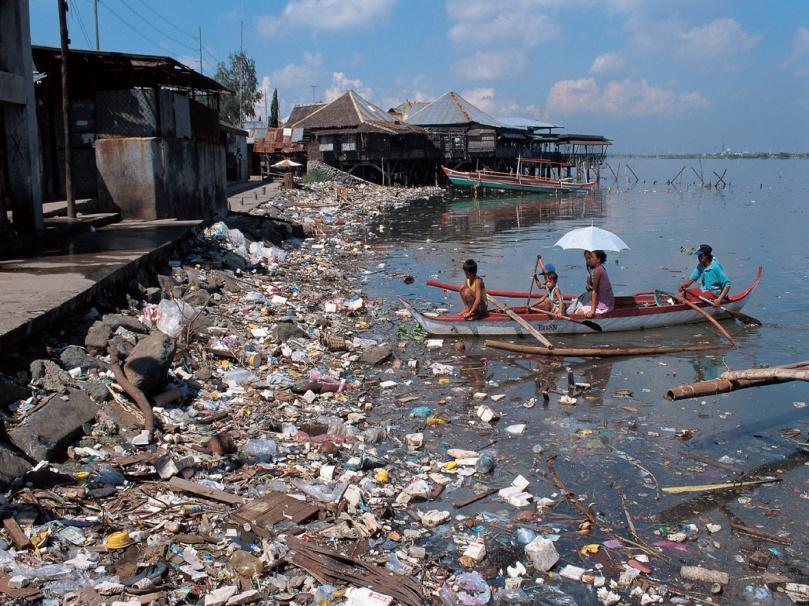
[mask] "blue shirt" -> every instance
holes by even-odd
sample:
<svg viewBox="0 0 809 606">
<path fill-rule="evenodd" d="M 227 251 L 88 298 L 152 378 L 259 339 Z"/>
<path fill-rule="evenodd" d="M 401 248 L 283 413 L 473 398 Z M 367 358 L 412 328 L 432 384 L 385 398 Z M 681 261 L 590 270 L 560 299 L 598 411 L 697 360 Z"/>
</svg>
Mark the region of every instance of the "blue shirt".
<svg viewBox="0 0 809 606">
<path fill-rule="evenodd" d="M 692 282 L 697 282 L 701 277 L 703 291 L 710 291 L 717 295 L 720 294 L 724 287 L 730 285 L 730 281 L 719 262 L 714 258 L 706 269 L 701 263 L 696 266 L 689 277 Z"/>
</svg>

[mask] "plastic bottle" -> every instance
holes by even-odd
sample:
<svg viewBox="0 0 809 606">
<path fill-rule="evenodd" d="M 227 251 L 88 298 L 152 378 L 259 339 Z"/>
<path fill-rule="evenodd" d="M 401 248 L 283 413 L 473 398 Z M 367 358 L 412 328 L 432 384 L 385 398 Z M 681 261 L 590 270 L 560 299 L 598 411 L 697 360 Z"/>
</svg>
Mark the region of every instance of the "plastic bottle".
<svg viewBox="0 0 809 606">
<path fill-rule="evenodd" d="M 526 528 L 518 528 L 516 534 L 516 538 L 517 542 L 523 545 L 526 545 L 532 541 L 538 536 L 537 533 L 530 529 Z"/>
<path fill-rule="evenodd" d="M 478 460 L 476 465 L 476 469 L 477 473 L 486 474 L 490 473 L 494 470 L 495 464 L 495 459 L 489 454 L 485 453 L 481 453 Z"/>
<path fill-rule="evenodd" d="M 242 452 L 246 460 L 259 463 L 267 463 L 272 462 L 273 457 L 277 455 L 278 451 L 276 442 L 270 439 L 262 438 L 250 438 L 242 448 Z"/>
</svg>

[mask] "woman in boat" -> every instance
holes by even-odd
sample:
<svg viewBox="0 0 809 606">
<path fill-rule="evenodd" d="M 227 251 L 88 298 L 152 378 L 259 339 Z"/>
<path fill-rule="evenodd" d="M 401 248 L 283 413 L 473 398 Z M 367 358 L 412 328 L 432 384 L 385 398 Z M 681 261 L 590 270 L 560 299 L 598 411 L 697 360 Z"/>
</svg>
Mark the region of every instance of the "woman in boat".
<svg viewBox="0 0 809 606">
<path fill-rule="evenodd" d="M 464 308 L 462 315 L 466 321 L 470 321 L 481 318 L 487 314 L 487 300 L 485 286 L 481 278 L 477 276 L 477 263 L 471 259 L 467 259 L 463 265 L 463 270 L 466 278 L 464 286 L 460 289 L 460 296 L 464 304 Z"/>
<path fill-rule="evenodd" d="M 588 318 L 607 313 L 614 309 L 614 295 L 609 278 L 603 264 L 607 258 L 606 253 L 602 250 L 595 250 L 590 253 L 588 264 L 590 274 L 588 278 L 589 302 L 583 302 L 581 296 L 568 310 L 568 314 L 583 314 Z"/>
</svg>

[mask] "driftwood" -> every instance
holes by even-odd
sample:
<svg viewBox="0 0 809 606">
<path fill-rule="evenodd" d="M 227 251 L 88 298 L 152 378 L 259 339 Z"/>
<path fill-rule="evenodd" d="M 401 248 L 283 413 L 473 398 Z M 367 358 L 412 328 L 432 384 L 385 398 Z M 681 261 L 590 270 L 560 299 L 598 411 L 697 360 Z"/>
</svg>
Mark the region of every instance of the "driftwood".
<svg viewBox="0 0 809 606">
<path fill-rule="evenodd" d="M 749 369 L 753 371 L 764 371 L 761 378 L 745 378 L 741 376 L 733 379 L 725 378 L 728 373 L 723 373 L 721 378 L 673 387 L 667 391 L 665 397 L 670 400 L 678 400 L 726 393 L 741 389 L 785 382 L 795 380 L 795 378 L 789 378 L 783 375 L 779 376 L 780 372 L 786 370 L 801 370 L 809 373 L 809 360 L 795 363 L 763 369 Z M 737 371 L 745 373 L 750 371 Z"/>
<path fill-rule="evenodd" d="M 777 482 L 781 482 L 782 478 L 769 478 L 771 479 L 752 480 L 722 483 L 697 485 L 667 487 L 663 487 L 662 491 L 668 494 L 680 494 L 692 492 L 702 492 L 724 490 L 737 490 L 742 488 Z"/>
<path fill-rule="evenodd" d="M 666 354 L 690 351 L 698 351 L 713 350 L 723 346 L 705 343 L 686 346 L 666 347 L 604 347 L 582 348 L 564 348 L 556 347 L 552 350 L 545 348 L 511 343 L 502 341 L 486 340 L 484 344 L 487 347 L 520 353 L 551 356 L 590 357 L 605 357 Z"/>
</svg>

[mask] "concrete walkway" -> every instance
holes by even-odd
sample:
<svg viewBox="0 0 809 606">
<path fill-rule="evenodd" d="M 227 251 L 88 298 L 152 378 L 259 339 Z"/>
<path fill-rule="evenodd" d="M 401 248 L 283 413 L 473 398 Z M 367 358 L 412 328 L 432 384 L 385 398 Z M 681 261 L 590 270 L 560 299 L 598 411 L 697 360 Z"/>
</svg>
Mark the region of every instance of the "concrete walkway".
<svg viewBox="0 0 809 606">
<path fill-rule="evenodd" d="M 142 265 L 167 258 L 173 246 L 199 226 L 201 221 L 162 220 L 146 222 L 125 221 L 102 227 L 91 233 L 78 234 L 65 239 L 52 250 L 42 252 L 38 256 L 0 261 L 0 310 L 0 348 L 6 348 L 45 328 L 57 319 L 73 312 L 80 306 L 89 302 L 98 290 L 126 282 Z"/>
</svg>

